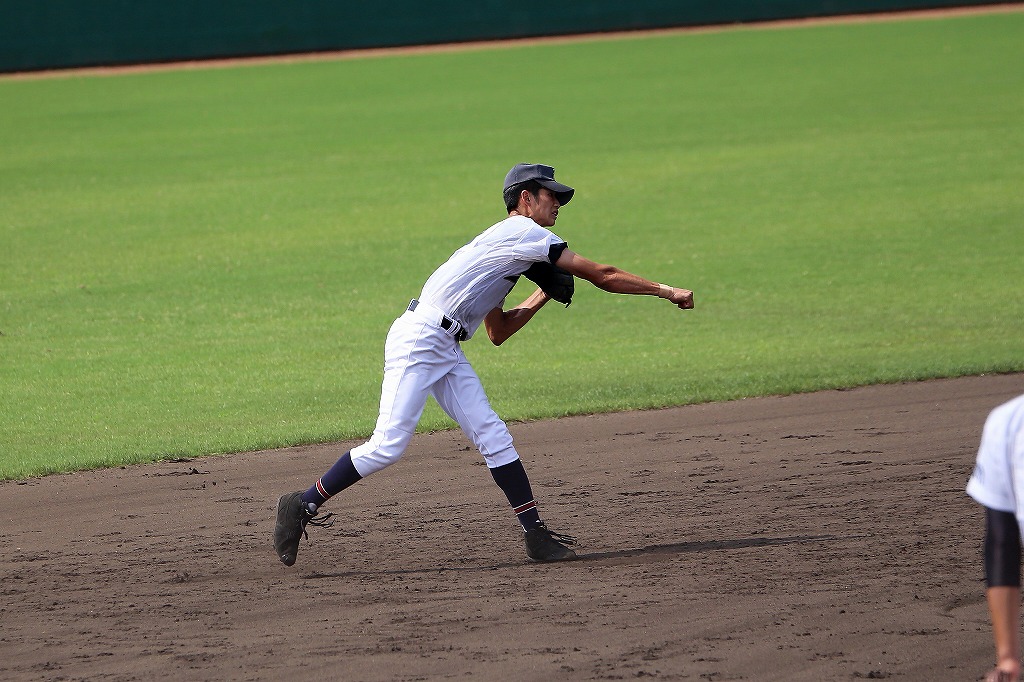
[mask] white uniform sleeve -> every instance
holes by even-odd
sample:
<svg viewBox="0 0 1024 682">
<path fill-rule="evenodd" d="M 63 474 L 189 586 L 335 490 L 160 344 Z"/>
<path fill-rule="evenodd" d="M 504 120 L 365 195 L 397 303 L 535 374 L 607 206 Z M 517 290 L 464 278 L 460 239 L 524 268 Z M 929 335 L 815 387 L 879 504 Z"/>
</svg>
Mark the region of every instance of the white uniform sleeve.
<svg viewBox="0 0 1024 682">
<path fill-rule="evenodd" d="M 555 249 L 559 256 L 566 242 L 549 230 L 534 223 L 532 228 L 524 233 L 522 239 L 516 246 L 515 252 L 519 258 L 528 262 L 535 262 L 542 261 L 551 262 L 552 247 L 562 246 Z"/>
<path fill-rule="evenodd" d="M 1008 424 L 1007 406 L 1002 406 L 992 412 L 986 420 L 973 473 L 968 483 L 966 491 L 975 501 L 984 506 L 997 511 L 1016 512 L 1016 497 L 1014 493 L 1014 474 L 1013 451 L 1016 438 L 1008 438 Z"/>
</svg>

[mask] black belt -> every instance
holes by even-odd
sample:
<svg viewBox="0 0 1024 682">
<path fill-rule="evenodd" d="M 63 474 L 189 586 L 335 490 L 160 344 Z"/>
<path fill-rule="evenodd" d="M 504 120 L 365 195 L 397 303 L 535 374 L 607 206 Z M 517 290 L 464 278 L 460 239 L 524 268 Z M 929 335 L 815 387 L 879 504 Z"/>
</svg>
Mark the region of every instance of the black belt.
<svg viewBox="0 0 1024 682">
<path fill-rule="evenodd" d="M 459 322 L 442 314 L 438 325 L 458 341 L 464 341 L 468 337 L 468 333 Z M 419 305 L 418 299 L 412 299 L 408 307 L 408 311 L 415 311 Z"/>
</svg>

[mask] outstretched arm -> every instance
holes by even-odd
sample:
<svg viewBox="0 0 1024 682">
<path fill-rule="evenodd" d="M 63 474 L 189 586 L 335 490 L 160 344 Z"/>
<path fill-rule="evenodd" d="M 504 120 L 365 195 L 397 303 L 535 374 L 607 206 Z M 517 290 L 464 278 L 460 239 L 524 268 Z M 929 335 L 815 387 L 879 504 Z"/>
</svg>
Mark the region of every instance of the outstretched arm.
<svg viewBox="0 0 1024 682">
<path fill-rule="evenodd" d="M 585 258 L 566 248 L 554 264 L 578 277 L 585 279 L 601 289 L 612 293 L 659 296 L 670 301 L 681 309 L 692 309 L 694 305 L 692 291 L 654 282 L 611 265 L 600 264 Z"/>
<path fill-rule="evenodd" d="M 492 309 L 483 320 L 489 338 L 495 346 L 499 346 L 527 323 L 542 306 L 550 299 L 541 289 L 537 289 L 534 293 L 518 306 L 506 311 L 499 307 Z"/>
</svg>

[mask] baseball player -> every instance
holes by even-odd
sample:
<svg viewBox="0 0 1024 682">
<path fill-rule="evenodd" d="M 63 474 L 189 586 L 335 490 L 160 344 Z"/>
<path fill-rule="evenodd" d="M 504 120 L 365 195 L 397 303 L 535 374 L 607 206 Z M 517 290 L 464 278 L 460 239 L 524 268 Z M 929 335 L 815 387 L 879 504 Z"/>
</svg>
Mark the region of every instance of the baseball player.
<svg viewBox="0 0 1024 682">
<path fill-rule="evenodd" d="M 496 484 L 505 494 L 522 527 L 528 558 L 543 562 L 575 559 L 575 538 L 550 531 L 541 519 L 527 475 L 506 425 L 491 408 L 480 381 L 460 347 L 483 325 L 491 342 L 500 345 L 519 330 L 552 298 L 569 305 L 575 275 L 610 293 L 660 296 L 682 309 L 693 308 L 693 294 L 689 290 L 658 284 L 610 265 L 595 263 L 569 250 L 566 242 L 551 231 L 560 211 L 573 197 L 574 189 L 555 180 L 553 167 L 539 164 L 517 164 L 507 173 L 502 193 L 509 216 L 485 230 L 451 256 L 427 280 L 420 293 L 391 327 L 385 343 L 385 364 L 378 420 L 370 440 L 348 451 L 307 490 L 284 494 L 279 499 L 274 537 L 275 553 L 286 566 L 293 566 L 306 525 L 330 525 L 333 514 L 318 515 L 318 510 L 330 499 L 358 481 L 396 462 L 408 446 L 429 396 L 433 396 L 446 413 L 456 421 L 482 455 Z M 520 305 L 504 311 L 505 299 L 522 274 L 540 286 Z"/>
<path fill-rule="evenodd" d="M 1024 394 L 994 409 L 986 420 L 974 470 L 967 486 L 967 493 L 986 510 L 986 531 L 984 543 L 984 565 L 986 581 L 986 595 L 992 622 L 997 664 L 985 678 L 987 682 L 1019 682 L 1021 673 L 1019 638 L 1021 531 L 1024 526 Z"/>
</svg>

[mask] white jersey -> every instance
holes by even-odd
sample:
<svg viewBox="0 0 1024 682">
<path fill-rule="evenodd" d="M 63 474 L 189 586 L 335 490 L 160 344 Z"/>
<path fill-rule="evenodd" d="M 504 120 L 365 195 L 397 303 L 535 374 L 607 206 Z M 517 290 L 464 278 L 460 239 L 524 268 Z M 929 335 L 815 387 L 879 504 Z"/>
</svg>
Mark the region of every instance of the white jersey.
<svg viewBox="0 0 1024 682">
<path fill-rule="evenodd" d="M 993 510 L 1014 513 L 1020 527 L 1024 532 L 1024 394 L 994 409 L 986 420 L 974 470 L 967 486 L 967 493 L 980 504 Z"/>
<path fill-rule="evenodd" d="M 521 274 L 535 262 L 557 260 L 567 244 L 549 230 L 539 225 L 530 218 L 516 215 L 508 218 L 490 227 L 457 251 L 431 275 L 423 287 L 419 300 L 437 308 L 459 323 L 470 338 L 489 312 L 502 304 Z"/>
</svg>

